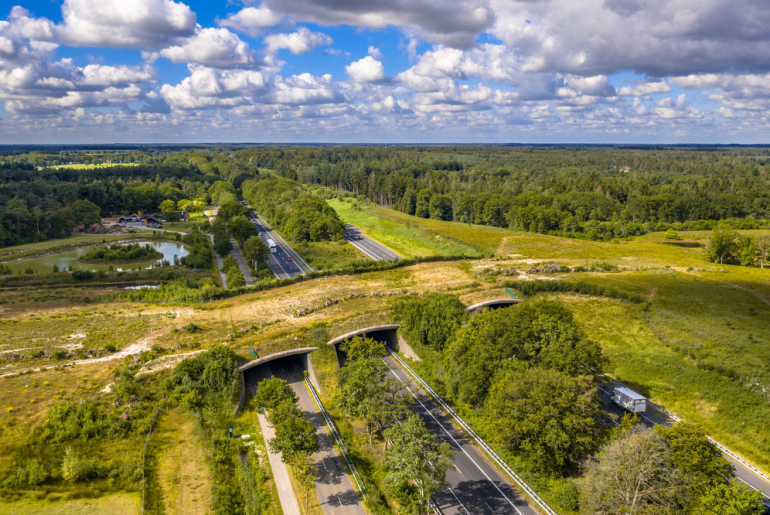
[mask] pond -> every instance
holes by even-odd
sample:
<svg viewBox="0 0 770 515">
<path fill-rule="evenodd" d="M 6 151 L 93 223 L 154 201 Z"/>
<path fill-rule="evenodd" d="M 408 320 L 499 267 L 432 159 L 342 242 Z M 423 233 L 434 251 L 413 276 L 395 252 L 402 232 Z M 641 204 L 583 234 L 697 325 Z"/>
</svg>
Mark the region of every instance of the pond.
<svg viewBox="0 0 770 515">
<path fill-rule="evenodd" d="M 75 269 L 105 270 L 109 269 L 110 264 L 87 264 L 78 262 L 78 257 L 84 254 L 94 247 L 87 247 L 48 256 L 14 262 L 6 263 L 14 273 L 22 272 L 29 267 L 39 274 L 52 272 L 55 263 L 61 271 L 68 270 L 71 265 Z M 189 254 L 181 243 L 165 242 L 153 242 L 143 241 L 139 244 L 149 244 L 164 256 L 162 259 L 166 259 L 173 264 L 173 258 L 175 254 L 180 258 Z M 127 270 L 135 270 L 139 268 L 151 268 L 156 260 L 152 260 L 144 263 L 134 263 L 126 265 L 113 265 L 113 269 L 118 271 Z"/>
</svg>

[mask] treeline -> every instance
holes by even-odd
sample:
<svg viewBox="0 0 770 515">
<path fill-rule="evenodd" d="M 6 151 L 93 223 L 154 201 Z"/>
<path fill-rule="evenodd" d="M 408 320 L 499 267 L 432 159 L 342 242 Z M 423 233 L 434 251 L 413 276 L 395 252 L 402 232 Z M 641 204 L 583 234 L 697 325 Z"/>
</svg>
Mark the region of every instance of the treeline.
<svg viewBox="0 0 770 515">
<path fill-rule="evenodd" d="M 242 186 L 244 197 L 260 215 L 264 217 L 287 237 L 294 242 L 313 241 L 336 241 L 341 239 L 346 227 L 335 211 L 320 198 L 308 192 L 299 184 L 291 180 L 279 178 L 267 178 L 262 180 L 247 180 Z"/>
<path fill-rule="evenodd" d="M 764 166 L 769 162 L 766 149 L 736 149 L 588 148 L 422 147 L 364 148 L 289 150 L 254 150 L 242 151 L 251 161 L 299 182 L 322 185 L 363 195 L 380 204 L 418 216 L 503 227 L 526 231 L 598 239 L 622 237 L 669 229 L 685 230 L 714 228 L 707 222 L 751 217 L 763 220 L 770 218 L 770 182 Z"/>
</svg>

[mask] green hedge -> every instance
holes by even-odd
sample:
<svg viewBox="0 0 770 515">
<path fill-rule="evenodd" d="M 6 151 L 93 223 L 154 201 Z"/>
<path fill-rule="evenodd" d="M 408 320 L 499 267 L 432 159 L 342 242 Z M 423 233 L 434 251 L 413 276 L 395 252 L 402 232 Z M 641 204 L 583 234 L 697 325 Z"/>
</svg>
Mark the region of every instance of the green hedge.
<svg viewBox="0 0 770 515">
<path fill-rule="evenodd" d="M 536 280 L 532 281 L 509 281 L 503 284 L 507 287 L 515 289 L 525 297 L 534 295 L 541 292 L 550 293 L 565 293 L 569 292 L 592 296 L 611 298 L 629 301 L 636 304 L 644 304 L 648 302 L 646 298 L 640 295 L 626 292 L 610 287 L 598 285 L 581 281 L 555 281 Z"/>
</svg>

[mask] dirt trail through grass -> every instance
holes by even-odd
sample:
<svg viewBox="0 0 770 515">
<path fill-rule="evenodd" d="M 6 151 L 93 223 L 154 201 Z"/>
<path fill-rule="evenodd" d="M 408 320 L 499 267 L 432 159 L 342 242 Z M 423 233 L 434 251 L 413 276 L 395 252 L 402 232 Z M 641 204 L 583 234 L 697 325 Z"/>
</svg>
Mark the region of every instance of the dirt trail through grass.
<svg viewBox="0 0 770 515">
<path fill-rule="evenodd" d="M 195 515 L 207 513 L 211 502 L 211 479 L 203 450 L 195 431 L 194 415 L 178 410 L 162 411 L 158 419 L 156 431 L 152 435 L 150 447 L 150 478 L 152 497 L 148 504 L 163 506 L 165 515 Z"/>
</svg>

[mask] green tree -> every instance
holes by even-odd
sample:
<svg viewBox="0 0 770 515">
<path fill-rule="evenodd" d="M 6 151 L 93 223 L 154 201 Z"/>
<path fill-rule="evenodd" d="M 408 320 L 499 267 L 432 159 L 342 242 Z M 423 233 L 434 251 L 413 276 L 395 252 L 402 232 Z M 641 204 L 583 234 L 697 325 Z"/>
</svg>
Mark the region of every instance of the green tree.
<svg viewBox="0 0 770 515">
<path fill-rule="evenodd" d="M 488 424 L 490 434 L 495 434 L 499 442 L 509 450 L 524 452 L 540 470 L 548 472 L 561 472 L 595 449 L 601 430 L 599 422 L 603 416 L 603 405 L 591 378 L 586 376 L 570 377 L 558 371 L 536 368 L 528 370 L 521 366 L 508 369 L 507 373 L 500 375 L 492 387 L 487 402 Z M 494 431 L 503 426 L 506 431 Z"/>
<path fill-rule="evenodd" d="M 286 381 L 273 376 L 269 378 L 264 379 L 258 383 L 256 395 L 252 399 L 251 404 L 258 412 L 263 414 L 272 410 L 285 401 L 289 401 L 295 404 L 298 400 L 293 390 Z"/>
<path fill-rule="evenodd" d="M 361 360 L 372 360 L 379 361 L 386 353 L 385 344 L 376 340 L 362 336 L 357 336 L 348 340 L 341 344 L 341 348 L 346 354 L 348 361 L 355 362 Z"/>
<path fill-rule="evenodd" d="M 32 211 L 32 215 L 35 220 L 36 225 L 37 235 L 39 238 L 40 234 L 40 222 L 44 217 L 45 213 L 39 207 L 35 206 Z"/>
<path fill-rule="evenodd" d="M 436 194 L 430 198 L 429 207 L 430 218 L 438 220 L 451 221 L 453 218 L 452 202 L 449 196 Z"/>
<path fill-rule="evenodd" d="M 428 501 L 433 493 L 446 485 L 445 471 L 452 465 L 454 453 L 448 443 L 438 443 L 435 437 L 425 426 L 421 419 L 416 415 L 410 415 L 403 423 L 395 425 L 384 432 L 384 438 L 392 443 L 384 453 L 381 463 L 386 473 L 384 483 L 392 489 L 415 487 L 418 495 L 418 508 L 420 513 L 428 513 Z"/>
<path fill-rule="evenodd" d="M 257 231 L 254 225 L 244 216 L 233 216 L 228 222 L 227 227 L 228 231 L 238 243 L 241 248 L 243 248 L 246 239 L 253 236 L 257 236 Z"/>
<path fill-rule="evenodd" d="M 223 259 L 223 263 L 221 271 L 226 274 L 231 270 L 235 268 L 238 268 L 238 264 L 236 259 L 232 255 L 228 255 Z"/>
<path fill-rule="evenodd" d="M 68 482 L 75 482 L 81 479 L 82 471 L 81 461 L 77 452 L 72 449 L 72 447 L 67 447 L 62 464 L 62 478 Z"/>
<path fill-rule="evenodd" d="M 241 203 L 236 200 L 229 200 L 218 206 L 217 217 L 227 223 L 232 218 L 236 216 L 244 216 L 247 214 L 247 210 Z"/>
<path fill-rule="evenodd" d="M 698 515 L 762 515 L 765 511 L 762 493 L 752 489 L 747 485 L 735 480 L 734 482 L 720 484 L 708 490 L 700 500 L 698 508 L 694 511 Z"/>
<path fill-rule="evenodd" d="M 335 399 L 337 406 L 350 418 L 361 420 L 366 424 L 370 445 L 376 427 L 386 427 L 405 414 L 408 404 L 405 393 L 401 391 L 401 386 L 397 380 L 386 377 L 389 370 L 382 360 L 385 350 L 385 345 L 368 338 L 358 336 L 346 342 L 343 347 L 347 357 L 346 365 L 340 372 L 340 388 Z"/>
<path fill-rule="evenodd" d="M 441 352 L 468 316 L 465 307 L 455 295 L 447 294 L 430 294 L 424 297 L 410 298 L 399 301 L 394 308 L 394 319 L 401 324 L 408 336 L 421 344 Z"/>
<path fill-rule="evenodd" d="M 258 263 L 266 261 L 270 253 L 270 251 L 260 236 L 249 236 L 246 240 L 243 246 L 243 254 L 247 261 L 253 264 L 254 269 L 257 270 Z"/>
<path fill-rule="evenodd" d="M 235 268 L 231 268 L 226 274 L 226 284 L 228 289 L 238 288 L 246 285 L 245 279 L 239 267 Z"/>
<path fill-rule="evenodd" d="M 665 240 L 672 241 L 680 240 L 681 239 L 678 234 L 674 229 L 668 229 L 665 234 L 664 237 Z"/>
<path fill-rule="evenodd" d="M 294 402 L 288 400 L 284 400 L 268 413 L 268 420 L 275 430 L 275 437 L 269 440 L 270 450 L 275 453 L 281 453 L 283 462 L 289 464 L 295 463 L 301 453 L 316 453 L 319 449 L 319 445 L 315 427 L 304 415 Z"/>
<path fill-rule="evenodd" d="M 726 484 L 734 475 L 733 467 L 723 456 L 718 447 L 708 439 L 701 427 L 691 423 L 680 423 L 671 427 L 655 426 L 656 431 L 665 437 L 667 442 L 673 453 L 673 463 L 684 475 L 688 482 L 694 498 L 704 495 L 706 491 L 718 485 Z"/>
<path fill-rule="evenodd" d="M 770 254 L 770 239 L 766 236 L 762 236 L 756 239 L 757 252 L 757 256 L 760 262 L 760 267 L 764 269 L 764 264 Z"/>
<path fill-rule="evenodd" d="M 722 264 L 728 263 L 734 260 L 734 255 L 738 250 L 738 242 L 737 244 L 738 233 L 731 228 L 723 227 L 718 227 L 712 231 L 706 250 L 706 256 L 709 261 Z"/>
<path fill-rule="evenodd" d="M 171 211 L 173 212 L 166 212 L 164 216 L 164 220 L 169 223 L 172 223 L 179 222 L 181 219 L 178 213 Z"/>
<path fill-rule="evenodd" d="M 686 493 L 686 482 L 672 462 L 672 453 L 664 438 L 652 429 L 641 429 L 635 428 L 627 433 L 624 437 L 610 442 L 601 449 L 597 457 L 585 462 L 586 474 L 579 482 L 581 489 L 580 504 L 582 512 L 586 514 L 621 515 L 654 515 L 671 513 L 679 511 L 680 501 Z"/>
<path fill-rule="evenodd" d="M 174 211 L 176 207 L 176 203 L 172 200 L 170 199 L 166 199 L 160 204 L 159 209 L 161 212 L 166 213 Z"/>
<path fill-rule="evenodd" d="M 605 360 L 597 343 L 587 337 L 575 322 L 571 311 L 562 303 L 554 301 L 540 301 L 487 312 L 471 317 L 466 326 L 457 330 L 454 337 L 445 352 L 446 383 L 451 392 L 463 402 L 477 405 L 482 403 L 492 382 L 502 363 L 511 359 L 525 363 L 531 367 L 538 366 L 559 371 L 571 376 L 598 374 L 603 367 Z"/>
<path fill-rule="evenodd" d="M 738 237 L 739 257 L 739 261 L 742 266 L 751 266 L 755 264 L 757 256 L 757 242 L 754 237 L 747 235 L 740 235 L 739 233 Z"/>
<path fill-rule="evenodd" d="M 430 202 L 432 195 L 431 190 L 424 189 L 419 192 L 417 199 L 415 212 L 415 216 L 423 218 L 428 218 L 430 214 Z"/>
<path fill-rule="evenodd" d="M 29 215 L 27 208 L 26 202 L 22 199 L 17 198 L 13 198 L 7 202 L 6 206 L 6 210 L 14 215 L 17 223 L 17 234 L 20 235 L 20 225 L 21 219 Z"/>
<path fill-rule="evenodd" d="M 74 212 L 77 224 L 89 225 L 101 221 L 100 209 L 97 205 L 87 200 L 77 200 L 73 205 Z"/>
<path fill-rule="evenodd" d="M 296 455 L 292 464 L 294 475 L 300 485 L 304 491 L 306 499 L 306 510 L 309 506 L 309 491 L 314 487 L 316 479 L 317 471 L 312 454 L 305 452 L 301 452 Z"/>
</svg>

